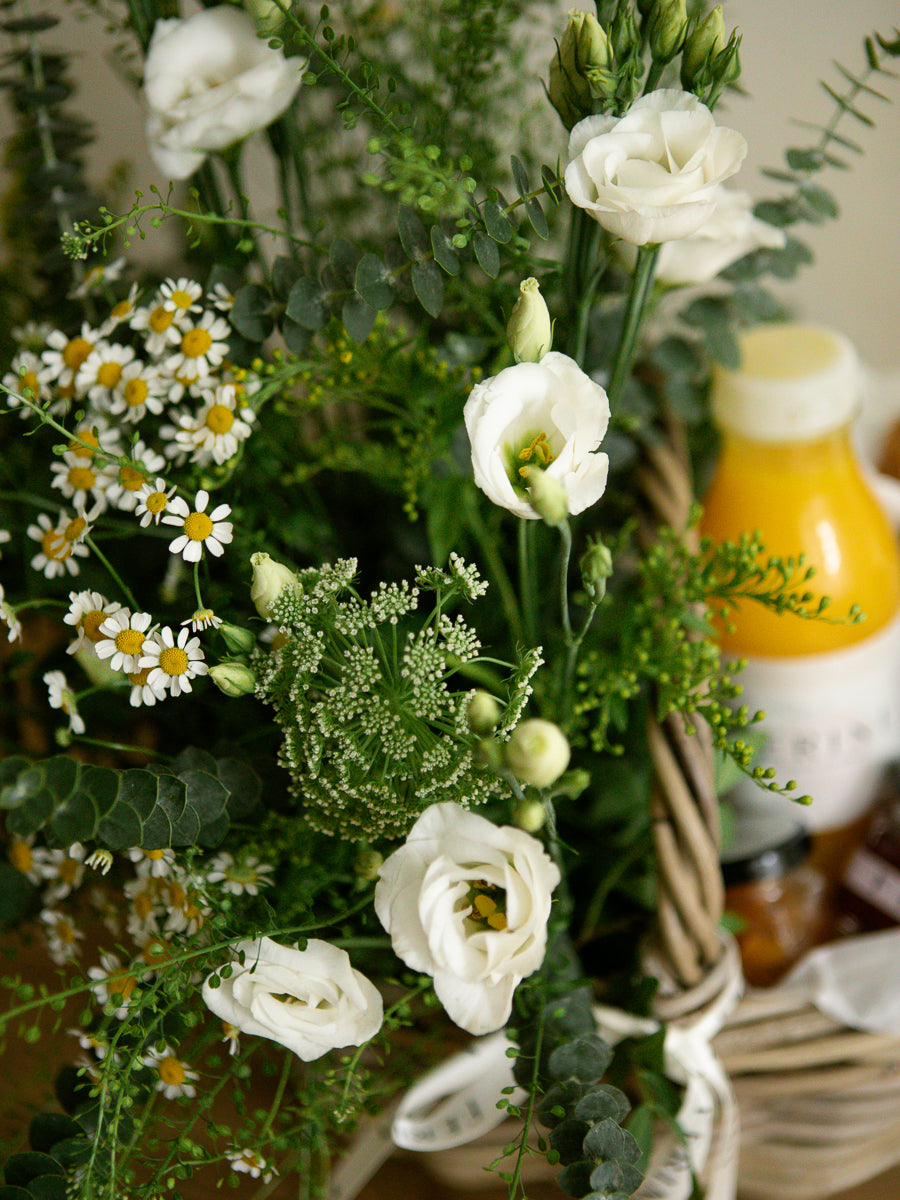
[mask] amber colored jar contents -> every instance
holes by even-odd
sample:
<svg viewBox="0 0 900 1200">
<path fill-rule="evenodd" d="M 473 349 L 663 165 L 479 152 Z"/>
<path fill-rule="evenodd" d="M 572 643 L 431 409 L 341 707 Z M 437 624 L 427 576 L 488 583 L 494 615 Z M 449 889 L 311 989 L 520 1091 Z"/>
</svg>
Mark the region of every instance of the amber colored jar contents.
<svg viewBox="0 0 900 1200">
<path fill-rule="evenodd" d="M 805 952 L 822 940 L 829 925 L 826 880 L 808 862 L 811 845 L 810 835 L 790 819 L 776 813 L 743 818 L 737 830 L 734 842 L 722 856 L 722 868 L 726 889 L 726 911 L 739 919 L 739 928 L 736 933 L 746 981 L 753 986 L 764 987 L 776 983 Z"/>
<path fill-rule="evenodd" d="M 880 801 L 872 816 L 865 840 L 850 857 L 836 893 L 836 932 L 841 935 L 870 932 L 900 925 L 900 768 L 895 767 L 886 774 Z"/>
</svg>

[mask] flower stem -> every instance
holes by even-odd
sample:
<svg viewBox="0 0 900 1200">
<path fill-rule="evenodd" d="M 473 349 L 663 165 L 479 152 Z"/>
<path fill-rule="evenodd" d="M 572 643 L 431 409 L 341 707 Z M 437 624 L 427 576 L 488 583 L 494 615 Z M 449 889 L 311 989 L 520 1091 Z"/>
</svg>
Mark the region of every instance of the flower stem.
<svg viewBox="0 0 900 1200">
<path fill-rule="evenodd" d="M 617 401 L 631 369 L 648 296 L 652 285 L 659 248 L 658 243 L 638 247 L 637 260 L 617 352 L 607 391 L 611 407 Z"/>
<path fill-rule="evenodd" d="M 534 542 L 535 522 L 521 518 L 518 527 L 519 584 L 525 639 L 530 645 L 535 643 L 538 637 L 538 623 L 535 569 L 535 547 Z"/>
<path fill-rule="evenodd" d="M 139 611 L 139 607 L 135 599 L 130 590 L 106 557 L 99 549 L 94 539 L 89 536 L 85 536 L 85 542 L 101 562 L 121 589 L 133 611 Z"/>
<path fill-rule="evenodd" d="M 526 641 L 519 604 L 498 548 L 496 540 L 488 530 L 471 493 L 465 492 L 465 508 L 467 521 L 478 542 L 487 562 L 493 581 L 497 587 L 514 639 L 522 642 Z"/>
</svg>

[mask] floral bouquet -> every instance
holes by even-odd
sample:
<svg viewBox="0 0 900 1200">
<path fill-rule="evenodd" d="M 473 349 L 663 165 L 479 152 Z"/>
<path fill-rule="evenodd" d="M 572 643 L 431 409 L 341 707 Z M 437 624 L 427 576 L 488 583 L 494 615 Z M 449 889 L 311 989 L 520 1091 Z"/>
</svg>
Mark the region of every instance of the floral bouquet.
<svg viewBox="0 0 900 1200">
<path fill-rule="evenodd" d="M 126 79 L 143 90 L 148 145 L 165 185 L 124 205 L 85 186 L 81 152 L 91 133 L 78 118 L 52 16 L 8 0 L 6 88 L 17 119 L 3 219 L 11 254 L 3 290 L 2 617 L 6 630 L 0 803 L 5 811 L 6 860 L 0 867 L 0 916 L 35 938 L 59 979 L 7 974 L 6 1035 L 34 1043 L 65 1021 L 61 1071 L 10 1149 L 2 1197 L 162 1198 L 252 1177 L 266 1196 L 286 1176 L 300 1196 L 319 1196 L 356 1134 L 469 1035 L 501 1035 L 499 1086 L 486 1105 L 512 1132 L 488 1166 L 515 1197 L 533 1160 L 547 1161 L 567 1194 L 617 1200 L 640 1187 L 660 1125 L 682 1135 L 683 1089 L 672 1073 L 661 1016 L 722 964 L 713 754 L 772 789 L 787 790 L 753 759 L 738 687 L 716 650 L 715 629 L 738 599 L 805 614 L 811 600 L 799 562 L 766 558 L 756 538 L 714 547 L 697 537 L 692 465 L 702 472 L 712 445 L 705 397 L 712 360 L 735 363 L 737 327 L 782 315 L 761 280 L 790 277 L 810 256 L 796 229 L 835 214 L 820 174 L 856 148 L 842 131 L 900 39 L 867 37 L 862 72 L 845 71 L 833 118 L 771 174 L 780 194 L 757 205 L 733 186 L 745 140 L 718 115 L 739 77 L 739 34 L 701 0 L 603 0 L 553 29 L 539 0 L 318 5 L 261 0 L 180 14 L 174 0 L 131 0 L 102 7 Z M 185 234 L 181 260 L 133 270 L 127 251 L 166 223 Z M 662 838 L 712 857 L 699 894 L 675 878 Z M 545 90 L 525 87 L 536 55 Z"/>
</svg>

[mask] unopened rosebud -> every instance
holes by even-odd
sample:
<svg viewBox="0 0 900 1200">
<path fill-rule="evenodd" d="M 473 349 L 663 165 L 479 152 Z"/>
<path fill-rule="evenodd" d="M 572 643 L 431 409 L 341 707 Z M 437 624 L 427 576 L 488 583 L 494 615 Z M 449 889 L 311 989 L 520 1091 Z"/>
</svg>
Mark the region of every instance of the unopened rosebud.
<svg viewBox="0 0 900 1200">
<path fill-rule="evenodd" d="M 382 853 L 370 848 L 362 848 L 357 854 L 354 864 L 354 872 L 362 881 L 370 881 L 376 879 L 379 871 L 384 861 Z"/>
<path fill-rule="evenodd" d="M 233 698 L 254 693 L 256 678 L 252 670 L 245 664 L 237 662 L 225 662 L 210 667 L 208 673 L 209 678 L 225 695 Z"/>
<path fill-rule="evenodd" d="M 529 502 L 544 522 L 551 527 L 558 527 L 566 521 L 569 515 L 568 498 L 564 485 L 557 479 L 539 467 L 526 466 L 520 470 L 527 487 Z"/>
<path fill-rule="evenodd" d="M 681 81 L 685 90 L 691 91 L 716 56 L 726 47 L 727 37 L 721 3 L 719 3 L 693 30 L 685 41 L 681 67 Z"/>
<path fill-rule="evenodd" d="M 513 732 L 505 747 L 506 765 L 520 782 L 542 788 L 550 786 L 566 771 L 570 758 L 570 749 L 567 739 L 558 726 L 551 722 L 540 718 L 531 718 L 520 723 Z"/>
<path fill-rule="evenodd" d="M 650 18 L 648 38 L 651 52 L 654 60 L 663 63 L 669 62 L 681 49 L 684 43 L 689 22 L 687 13 L 686 0 L 659 0 Z"/>
<path fill-rule="evenodd" d="M 466 709 L 466 716 L 468 727 L 472 732 L 480 735 L 489 734 L 495 727 L 500 718 L 501 712 L 501 707 L 498 701 L 489 693 L 480 689 L 473 693 L 468 702 Z"/>
<path fill-rule="evenodd" d="M 587 548 L 579 560 L 583 585 L 590 600 L 595 604 L 599 604 L 604 598 L 606 591 L 606 581 L 613 572 L 612 556 L 608 548 L 598 540 L 590 540 Z"/>
<path fill-rule="evenodd" d="M 296 582 L 296 575 L 290 568 L 272 559 L 267 553 L 257 552 L 252 555 L 250 560 L 253 570 L 250 597 L 260 616 L 268 618 L 272 606 L 284 588 Z"/>
<path fill-rule="evenodd" d="M 552 342 L 552 325 L 549 311 L 540 291 L 539 282 L 534 278 L 527 278 L 520 283 L 519 295 L 508 322 L 506 331 L 507 341 L 516 362 L 537 362 L 550 350 Z"/>
<path fill-rule="evenodd" d="M 546 809 L 543 803 L 538 800 L 526 800 L 517 805 L 513 813 L 513 822 L 519 828 L 530 834 L 537 833 L 545 824 L 547 816 Z"/>
<path fill-rule="evenodd" d="M 612 61 L 608 37 L 594 15 L 572 9 L 568 15 L 568 23 L 557 47 L 557 52 L 550 64 L 548 88 L 548 96 L 568 129 L 594 111 L 594 95 L 588 75 L 589 71 L 610 72 Z"/>
<path fill-rule="evenodd" d="M 235 654 L 247 654 L 256 646 L 256 635 L 252 630 L 223 621 L 218 627 L 218 632 L 222 637 L 229 651 Z"/>
</svg>

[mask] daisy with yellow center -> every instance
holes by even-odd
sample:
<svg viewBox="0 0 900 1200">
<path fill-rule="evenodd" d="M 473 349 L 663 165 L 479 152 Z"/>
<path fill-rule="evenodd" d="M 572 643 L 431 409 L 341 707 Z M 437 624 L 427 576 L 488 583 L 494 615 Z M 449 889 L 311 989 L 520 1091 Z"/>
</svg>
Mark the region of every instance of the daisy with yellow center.
<svg viewBox="0 0 900 1200">
<path fill-rule="evenodd" d="M 251 1149 L 244 1148 L 230 1151 L 226 1155 L 234 1171 L 249 1174 L 251 1178 L 255 1179 L 261 1176 L 263 1184 L 270 1182 L 272 1176 L 278 1174 L 277 1170 L 273 1167 L 259 1154 Z"/>
<path fill-rule="evenodd" d="M 174 343 L 178 349 L 165 359 L 165 368 L 175 374 L 194 375 L 202 379 L 221 364 L 227 353 L 228 347 L 227 340 L 231 332 L 228 322 L 214 313 L 207 311 L 191 324 L 184 327 L 171 327 L 168 334 L 170 343 Z"/>
<path fill-rule="evenodd" d="M 140 523 L 143 528 L 152 523 L 158 525 L 167 509 L 176 489 L 175 485 L 167 488 L 166 481 L 158 476 L 154 481 L 147 481 L 139 490 L 136 497 L 135 513 L 140 517 Z"/>
<path fill-rule="evenodd" d="M 175 852 L 171 848 L 147 849 L 140 847 L 134 847 L 128 850 L 128 858 L 136 864 L 137 874 L 139 878 L 150 876 L 154 878 L 164 878 L 170 876 L 175 862 Z"/>
<path fill-rule="evenodd" d="M 137 998 L 137 980 L 131 970 L 124 968 L 118 956 L 101 951 L 99 967 L 88 968 L 88 978 L 94 981 L 91 990 L 102 1005 L 111 1007 L 113 1014 L 117 1019 L 122 1020 L 128 1016 L 130 1006 Z"/>
<path fill-rule="evenodd" d="M 189 313 L 202 312 L 202 305 L 198 303 L 203 294 L 203 287 L 197 282 L 185 277 L 175 280 L 168 278 L 160 286 L 157 294 L 159 300 L 164 308 L 175 313 Z"/>
<path fill-rule="evenodd" d="M 251 433 L 251 422 L 256 418 L 251 408 L 238 406 L 239 394 L 237 385 L 229 383 L 215 389 L 202 392 L 205 402 L 195 418 L 184 416 L 179 417 L 180 428 L 176 434 L 175 443 L 189 452 L 191 461 L 203 465 L 212 461 L 221 465 L 234 456 L 239 446 Z"/>
<path fill-rule="evenodd" d="M 155 1090 L 162 1092 L 166 1099 L 174 1099 L 180 1097 L 194 1098 L 197 1089 L 192 1085 L 199 1079 L 199 1074 L 184 1063 L 167 1045 L 158 1049 L 153 1048 L 140 1057 L 140 1063 L 155 1073 L 156 1077 L 154 1085 Z"/>
<path fill-rule="evenodd" d="M 192 887 L 190 877 L 181 871 L 180 878 L 169 880 L 167 884 L 167 914 L 165 924 L 166 932 L 186 934 L 191 937 L 201 929 L 210 910 L 209 906 L 204 903 L 199 893 Z"/>
<path fill-rule="evenodd" d="M 64 623 L 73 626 L 77 634 L 76 639 L 67 648 L 68 654 L 73 654 L 87 644 L 93 645 L 104 637 L 99 629 L 104 620 L 121 610 L 122 605 L 115 601 L 107 600 L 101 593 L 89 590 L 69 593 L 69 608 L 63 619 Z"/>
<path fill-rule="evenodd" d="M 13 358 L 9 370 L 2 377 L 3 387 L 9 390 L 3 395 L 3 403 L 10 408 L 19 408 L 20 415 L 27 418 L 31 415 L 32 410 L 28 403 L 21 403 L 20 398 L 33 403 L 43 405 L 51 398 L 52 392 L 43 381 L 42 376 L 45 366 L 37 354 L 30 351 L 22 351 Z"/>
<path fill-rule="evenodd" d="M 234 305 L 235 299 L 235 295 L 224 282 L 217 282 L 207 294 L 207 299 L 212 306 L 219 311 L 225 313 L 230 312 Z"/>
<path fill-rule="evenodd" d="M 76 958 L 80 952 L 79 941 L 83 939 L 83 933 L 76 928 L 65 913 L 54 909 L 44 909 L 39 916 L 44 924 L 49 953 L 55 965 L 62 966 Z"/>
<path fill-rule="evenodd" d="M 136 672 L 127 672 L 126 676 L 131 686 L 129 697 L 129 703 L 131 707 L 154 706 L 157 701 L 156 695 L 148 684 L 149 668 L 145 668 Z"/>
<path fill-rule="evenodd" d="M 77 709 L 77 701 L 74 693 L 69 686 L 65 675 L 62 671 L 54 670 L 43 674 L 43 680 L 48 688 L 48 700 L 51 707 L 55 709 L 60 709 L 69 719 L 69 728 L 71 732 L 81 736 L 85 731 L 85 724 Z"/>
<path fill-rule="evenodd" d="M 123 367 L 120 379 L 110 399 L 109 412 L 113 415 L 121 417 L 123 422 L 132 423 L 140 421 L 148 412 L 156 416 L 162 413 L 165 401 L 166 384 L 158 368 L 150 364 L 134 359 Z"/>
<path fill-rule="evenodd" d="M 16 870 L 23 874 L 36 886 L 44 880 L 40 868 L 40 864 L 35 858 L 33 848 L 34 834 L 26 838 L 12 837 L 7 852 L 9 864 Z"/>
<path fill-rule="evenodd" d="M 152 623 L 152 616 L 148 613 L 140 613 L 132 614 L 127 608 L 123 608 L 103 621 L 99 628 L 101 637 L 95 644 L 95 649 L 99 659 L 108 660 L 112 670 L 130 673 L 139 671 L 141 667 L 141 659 L 145 651 L 148 631 Z"/>
<path fill-rule="evenodd" d="M 224 553 L 224 545 L 232 541 L 233 524 L 225 520 L 232 510 L 228 504 L 220 504 L 207 515 L 206 511 L 209 501 L 209 493 L 201 489 L 197 494 L 193 511 L 189 509 L 187 503 L 179 496 L 169 502 L 168 511 L 162 518 L 163 523 L 181 527 L 181 532 L 169 545 L 169 551 L 173 554 L 180 554 L 187 562 L 198 562 L 201 558 L 204 547 L 217 557 Z"/>
<path fill-rule="evenodd" d="M 101 336 L 107 336 L 122 323 L 129 322 L 137 309 L 137 302 L 139 294 L 139 285 L 135 282 L 131 286 L 126 296 L 112 307 L 108 316 L 99 329 Z"/>
<path fill-rule="evenodd" d="M 158 917 L 165 902 L 165 882 L 160 878 L 144 874 L 128 881 L 124 884 L 124 892 L 128 902 L 126 926 L 128 932 L 138 945 L 146 943 L 149 938 L 159 935 L 160 927 Z"/>
<path fill-rule="evenodd" d="M 135 353 L 132 347 L 100 340 L 77 372 L 75 380 L 76 391 L 82 396 L 86 395 L 92 403 L 107 408 L 112 397 L 121 384 L 124 369 L 134 359 Z"/>
<path fill-rule="evenodd" d="M 75 558 L 88 556 L 89 550 L 82 542 L 73 542 L 66 539 L 64 532 L 68 525 L 68 518 L 59 526 L 54 525 L 45 512 L 37 516 L 37 523 L 28 526 L 26 531 L 27 535 L 40 543 L 40 551 L 30 562 L 31 568 L 43 572 L 45 578 L 50 579 L 66 574 L 77 575 L 80 568 Z"/>
<path fill-rule="evenodd" d="M 139 506 L 140 496 L 145 486 L 166 464 L 163 456 L 148 447 L 141 439 L 132 444 L 130 455 L 131 461 L 127 463 L 120 462 L 116 469 L 116 479 L 107 488 L 106 497 L 109 502 L 121 511 L 132 512 Z"/>
<path fill-rule="evenodd" d="M 41 357 L 43 363 L 42 378 L 44 382 L 54 383 L 63 388 L 73 386 L 79 370 L 90 355 L 99 339 L 98 331 L 91 328 L 87 323 L 83 323 L 80 333 L 70 338 L 60 330 L 52 330 L 47 337 L 47 348 L 42 352 Z"/>
<path fill-rule="evenodd" d="M 35 848 L 32 852 L 34 863 L 46 887 L 44 895 L 45 903 L 49 906 L 64 898 L 80 885 L 83 877 L 85 852 L 81 843 L 74 843 L 67 849 Z"/>
<path fill-rule="evenodd" d="M 85 506 L 90 498 L 101 506 L 100 512 L 106 507 L 106 489 L 115 480 L 115 464 L 100 464 L 85 457 L 66 451 L 59 459 L 51 464 L 52 479 L 51 485 L 58 490 L 78 508 Z"/>
<path fill-rule="evenodd" d="M 170 330 L 177 327 L 177 321 L 181 317 L 175 310 L 165 308 L 157 293 L 150 304 L 136 308 L 129 321 L 131 328 L 143 335 L 143 346 L 148 356 L 155 359 L 164 354 L 170 347 Z"/>
<path fill-rule="evenodd" d="M 198 632 L 207 628 L 211 628 L 215 629 L 223 624 L 223 619 L 217 616 L 213 610 L 205 608 L 199 608 L 192 615 L 181 622 L 181 626 L 189 626 L 193 632 Z"/>
<path fill-rule="evenodd" d="M 257 895 L 260 888 L 271 886 L 273 882 L 271 875 L 274 869 L 271 865 L 261 863 L 258 857 L 250 855 L 243 858 L 241 862 L 236 862 L 232 855 L 226 852 L 220 852 L 211 862 L 207 877 L 208 883 L 220 883 L 223 891 L 235 895 Z"/>
<path fill-rule="evenodd" d="M 208 672 L 199 638 L 190 636 L 191 630 L 182 627 L 176 638 L 171 628 L 165 625 L 153 639 L 146 641 L 140 664 L 141 669 L 149 668 L 147 684 L 160 701 L 168 694 L 175 697 L 192 690 L 191 679 Z"/>
<path fill-rule="evenodd" d="M 2 584 L 0 584 L 0 623 L 6 624 L 8 632 L 8 642 L 13 642 L 20 639 L 22 635 L 22 626 L 16 615 L 16 610 L 5 598 L 5 592 Z"/>
<path fill-rule="evenodd" d="M 94 293 L 120 278 L 125 264 L 125 257 L 120 257 L 107 263 L 96 263 L 87 270 L 82 280 L 68 295 L 72 298 L 82 298 Z"/>
</svg>

